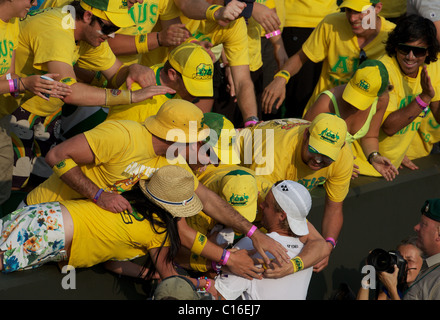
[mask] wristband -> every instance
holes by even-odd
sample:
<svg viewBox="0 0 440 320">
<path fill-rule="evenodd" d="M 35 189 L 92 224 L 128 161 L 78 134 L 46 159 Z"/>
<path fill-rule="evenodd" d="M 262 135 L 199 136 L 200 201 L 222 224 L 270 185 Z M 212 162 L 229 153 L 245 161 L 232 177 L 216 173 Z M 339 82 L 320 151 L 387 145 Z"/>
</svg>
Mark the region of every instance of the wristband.
<svg viewBox="0 0 440 320">
<path fill-rule="evenodd" d="M 218 5 L 210 5 L 206 11 L 206 19 L 210 21 L 216 21 L 215 17 L 214 16 L 215 12 L 222 8 L 222 6 Z"/>
<path fill-rule="evenodd" d="M 246 235 L 246 236 L 250 238 L 257 229 L 257 228 L 254 224 L 250 229 Z"/>
<path fill-rule="evenodd" d="M 429 103 L 425 103 L 420 97 L 420 95 L 418 95 L 417 97 L 416 95 L 416 99 L 415 97 L 417 103 L 422 110 L 424 114 L 422 114 L 424 115 L 420 117 L 424 118 L 427 114 L 429 105 Z"/>
<path fill-rule="evenodd" d="M 65 159 L 54 165 L 52 168 L 55 174 L 59 177 L 60 177 L 68 171 L 73 168 L 78 166 L 73 159 L 69 158 L 67 159 Z"/>
<path fill-rule="evenodd" d="M 96 203 L 98 199 L 104 190 L 102 188 L 98 190 L 93 199 L 93 202 Z"/>
<path fill-rule="evenodd" d="M 13 79 L 8 79 L 9 89 L 9 91 L 11 94 L 15 92 L 14 89 L 14 84 Z"/>
<path fill-rule="evenodd" d="M 367 157 L 367 161 L 371 164 L 372 164 L 372 159 L 374 156 L 378 156 L 382 155 L 378 152 L 377 151 L 370 153 L 371 154 Z M 327 237 L 326 241 L 328 239 Z M 332 239 L 331 237 L 330 239 Z"/>
<path fill-rule="evenodd" d="M 254 120 L 251 120 L 246 122 L 245 121 L 244 126 L 245 128 L 249 126 L 252 126 L 258 123 L 258 122 Z"/>
<path fill-rule="evenodd" d="M 191 251 L 197 255 L 201 255 L 202 252 L 206 244 L 208 239 L 207 238 L 204 234 L 202 234 L 199 232 L 197 232 L 197 233 L 192 246 Z"/>
<path fill-rule="evenodd" d="M 222 256 L 219 262 L 220 265 L 222 266 L 226 265 L 228 260 L 230 256 L 230 251 L 229 251 L 225 249 L 224 250 Z"/>
<path fill-rule="evenodd" d="M 290 260 L 293 266 L 294 271 L 292 272 L 295 273 L 302 270 L 304 268 L 304 264 L 302 260 L 299 256 L 295 256 L 297 257 L 293 258 Z"/>
<path fill-rule="evenodd" d="M 105 89 L 105 106 L 123 105 L 127 105 L 132 103 L 132 92 L 129 90 L 109 89 Z"/>
<path fill-rule="evenodd" d="M 336 242 L 337 243 L 335 239 L 331 237 L 327 237 L 325 240 L 327 241 L 325 242 L 328 242 L 332 244 L 333 248 L 337 247 L 336 246 Z"/>
<path fill-rule="evenodd" d="M 147 34 L 140 34 L 135 36 L 135 45 L 138 53 L 145 53 L 149 52 L 148 43 L 148 38 Z"/>
<path fill-rule="evenodd" d="M 211 266 L 214 271 L 218 274 L 220 273 L 221 269 L 222 266 L 217 264 L 215 261 L 212 261 Z"/>
<path fill-rule="evenodd" d="M 268 39 L 281 34 L 281 31 L 279 30 L 278 30 L 265 34 L 265 37 Z"/>
<path fill-rule="evenodd" d="M 277 77 L 281 77 L 285 79 L 286 80 L 286 84 L 290 79 L 291 75 L 290 74 L 287 70 L 281 70 L 275 74 L 274 77 L 274 78 Z"/>
</svg>

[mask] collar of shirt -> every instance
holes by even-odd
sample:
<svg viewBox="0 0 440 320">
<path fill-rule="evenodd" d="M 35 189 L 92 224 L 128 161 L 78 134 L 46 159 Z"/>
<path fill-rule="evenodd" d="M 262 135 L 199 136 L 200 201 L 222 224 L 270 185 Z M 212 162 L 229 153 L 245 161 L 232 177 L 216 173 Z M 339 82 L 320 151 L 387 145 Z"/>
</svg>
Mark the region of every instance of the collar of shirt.
<svg viewBox="0 0 440 320">
<path fill-rule="evenodd" d="M 438 253 L 434 255 L 427 258 L 426 257 L 426 262 L 428 266 L 428 267 L 432 267 L 432 266 L 440 263 L 440 253 Z"/>
</svg>

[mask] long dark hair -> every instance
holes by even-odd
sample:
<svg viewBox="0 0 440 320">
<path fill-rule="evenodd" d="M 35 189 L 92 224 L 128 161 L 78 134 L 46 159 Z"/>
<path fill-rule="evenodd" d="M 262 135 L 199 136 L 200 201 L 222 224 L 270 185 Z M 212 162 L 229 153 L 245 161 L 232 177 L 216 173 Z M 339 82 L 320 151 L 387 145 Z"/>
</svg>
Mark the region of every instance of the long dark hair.
<svg viewBox="0 0 440 320">
<path fill-rule="evenodd" d="M 169 240 L 170 246 L 166 257 L 166 261 L 172 263 L 176 256 L 180 248 L 181 244 L 180 238 L 178 232 L 177 223 L 180 218 L 175 218 L 166 210 L 158 206 L 147 198 L 136 184 L 131 190 L 123 193 L 122 195 L 129 201 L 133 208 L 139 214 L 148 221 L 149 221 L 155 233 L 160 234 L 165 234 L 165 237 L 157 253 L 157 256 L 153 259 L 149 254 L 146 260 L 139 276 L 144 273 L 145 269 L 148 268 L 146 278 L 149 278 L 157 270 L 154 262 L 168 239 Z M 164 230 L 158 230 L 162 228 Z"/>
<path fill-rule="evenodd" d="M 423 40 L 428 46 L 428 55 L 425 60 L 426 64 L 437 61 L 437 55 L 440 50 L 440 46 L 437 37 L 437 33 L 435 25 L 431 20 L 415 14 L 414 14 L 398 19 L 396 26 L 393 31 L 389 34 L 385 49 L 388 55 L 391 57 L 396 55 L 396 49 L 398 44 L 411 42 L 419 40 Z"/>
</svg>

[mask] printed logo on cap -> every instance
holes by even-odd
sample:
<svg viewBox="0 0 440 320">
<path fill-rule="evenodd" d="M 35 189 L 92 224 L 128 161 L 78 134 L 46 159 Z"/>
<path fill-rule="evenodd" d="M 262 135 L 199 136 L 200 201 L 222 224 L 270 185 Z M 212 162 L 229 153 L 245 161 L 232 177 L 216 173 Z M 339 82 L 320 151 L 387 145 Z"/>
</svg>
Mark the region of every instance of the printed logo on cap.
<svg viewBox="0 0 440 320">
<path fill-rule="evenodd" d="M 211 79 L 213 74 L 212 65 L 207 65 L 203 63 L 201 63 L 196 67 L 196 71 L 193 75 L 193 79 L 203 80 L 207 79 Z"/>
<path fill-rule="evenodd" d="M 233 193 L 230 198 L 228 202 L 232 205 L 235 206 L 243 206 L 247 204 L 249 197 L 244 193 L 243 195 L 235 194 Z"/>
<path fill-rule="evenodd" d="M 339 140 L 340 138 L 338 134 L 331 131 L 330 129 L 326 128 L 319 134 L 321 140 L 328 142 L 332 144 L 336 144 Z"/>
<path fill-rule="evenodd" d="M 368 92 L 370 88 L 370 84 L 365 80 L 363 79 L 361 80 L 357 83 L 356 84 L 357 87 L 362 90 Z"/>
</svg>

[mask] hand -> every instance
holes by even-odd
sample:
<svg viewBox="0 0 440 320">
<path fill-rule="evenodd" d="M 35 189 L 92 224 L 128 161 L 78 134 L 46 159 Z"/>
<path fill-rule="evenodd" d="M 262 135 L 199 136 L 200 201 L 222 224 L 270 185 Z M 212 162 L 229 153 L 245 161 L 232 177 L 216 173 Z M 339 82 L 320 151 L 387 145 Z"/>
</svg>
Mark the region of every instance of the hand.
<svg viewBox="0 0 440 320">
<path fill-rule="evenodd" d="M 176 91 L 166 86 L 158 86 L 152 85 L 154 86 L 149 86 L 132 92 L 132 103 L 135 103 L 143 101 L 157 95 L 163 95 L 168 93 L 173 95 Z"/>
<path fill-rule="evenodd" d="M 56 81 L 52 81 L 43 79 L 38 75 L 35 75 L 21 78 L 21 83 L 19 84 L 22 91 L 27 90 L 44 99 L 49 101 L 49 98 L 43 95 L 43 93 L 50 94 L 51 97 L 56 98 L 62 99 L 69 95 L 72 91 L 69 85 Z M 53 79 L 60 74 L 47 74 L 45 75 Z"/>
<path fill-rule="evenodd" d="M 417 166 L 405 155 L 403 159 L 400 167 L 398 168 L 403 169 L 403 165 L 404 166 L 412 170 L 417 170 L 420 168 Z"/>
<path fill-rule="evenodd" d="M 313 266 L 313 271 L 316 273 L 320 272 L 328 266 L 328 264 L 330 256 L 328 254 L 326 257 L 319 262 Z"/>
<path fill-rule="evenodd" d="M 265 31 L 267 33 L 273 32 L 280 29 L 281 22 L 280 21 L 278 15 L 277 15 L 275 10 L 269 8 L 264 5 L 258 4 L 259 3 L 254 3 L 254 7 L 253 9 L 252 16 L 262 27 Z"/>
<path fill-rule="evenodd" d="M 228 269 L 233 273 L 250 280 L 254 278 L 261 279 L 264 269 L 255 265 L 253 260 L 250 256 L 248 251 L 244 249 L 240 250 L 234 249 L 228 249 L 231 253 L 227 265 Z"/>
<path fill-rule="evenodd" d="M 354 179 L 358 177 L 359 177 L 360 172 L 359 170 L 359 166 L 355 164 L 353 164 L 352 180 L 353 179 Z M 355 156 L 354 158 L 356 158 Z"/>
<path fill-rule="evenodd" d="M 251 238 L 254 247 L 257 251 L 263 258 L 265 265 L 269 265 L 271 262 L 266 253 L 266 251 L 270 252 L 274 256 L 276 260 L 280 265 L 284 264 L 290 260 L 290 258 L 287 253 L 287 250 L 278 242 L 264 234 L 260 230 L 256 230 Z"/>
<path fill-rule="evenodd" d="M 156 84 L 156 77 L 154 72 L 151 68 L 138 64 L 133 64 L 128 67 L 128 74 L 126 80 L 126 84 L 128 89 L 131 89 L 131 85 L 135 82 L 139 84 L 142 88 L 144 88 L 148 86 L 152 86 Z"/>
<path fill-rule="evenodd" d="M 173 24 L 159 32 L 159 39 L 161 46 L 168 47 L 173 46 L 177 46 L 181 44 L 191 36 L 191 34 L 184 24 Z"/>
<path fill-rule="evenodd" d="M 395 264 L 394 266 L 394 270 L 392 274 L 387 272 L 378 272 L 378 277 L 380 281 L 390 292 L 394 289 L 397 289 L 398 277 L 399 268 Z"/>
<path fill-rule="evenodd" d="M 211 42 L 207 41 L 198 41 L 194 40 L 190 42 L 193 43 L 194 43 L 199 45 L 203 47 L 207 52 L 210 56 L 213 62 L 217 61 L 216 60 L 216 58 L 214 54 L 211 49 L 213 46 L 213 44 Z"/>
<path fill-rule="evenodd" d="M 399 173 L 398 171 L 388 158 L 385 157 L 380 155 L 379 155 L 372 157 L 372 166 L 388 181 L 392 181 Z"/>
<path fill-rule="evenodd" d="M 288 275 L 292 274 L 294 270 L 292 263 L 285 263 L 281 265 L 275 262 L 271 262 L 270 264 L 265 264 L 265 269 L 263 274 L 264 278 L 278 279 Z M 258 262 L 262 264 L 265 262 L 259 259 L 258 258 Z"/>
<path fill-rule="evenodd" d="M 273 81 L 264 89 L 262 96 L 262 109 L 264 113 L 272 113 L 272 107 L 279 108 L 283 102 L 285 98 L 286 88 L 286 80 L 281 77 L 275 77 Z"/>
<path fill-rule="evenodd" d="M 102 192 L 97 201 L 96 204 L 100 207 L 111 212 L 116 213 L 120 213 L 126 210 L 130 213 L 132 213 L 132 208 L 129 202 L 121 195 L 117 193 L 103 192 Z"/>
<path fill-rule="evenodd" d="M 246 5 L 244 2 L 234 0 L 229 3 L 228 4 L 227 6 L 220 9 L 215 12 L 215 17 L 219 25 L 224 27 L 228 25 L 231 21 L 233 21 L 239 17 Z"/>
<path fill-rule="evenodd" d="M 232 69 L 228 66 L 226 66 L 225 69 L 225 76 L 227 80 L 226 91 L 229 92 L 230 96 L 230 97 L 234 98 L 234 101 L 236 104 L 237 100 L 236 95 L 234 82 L 231 70 Z"/>
<path fill-rule="evenodd" d="M 424 65 L 421 74 L 421 79 L 422 95 L 426 95 L 426 98 L 429 98 L 429 102 L 435 95 L 435 90 L 432 85 L 430 77 L 428 74 L 427 67 L 425 66 Z"/>
</svg>

